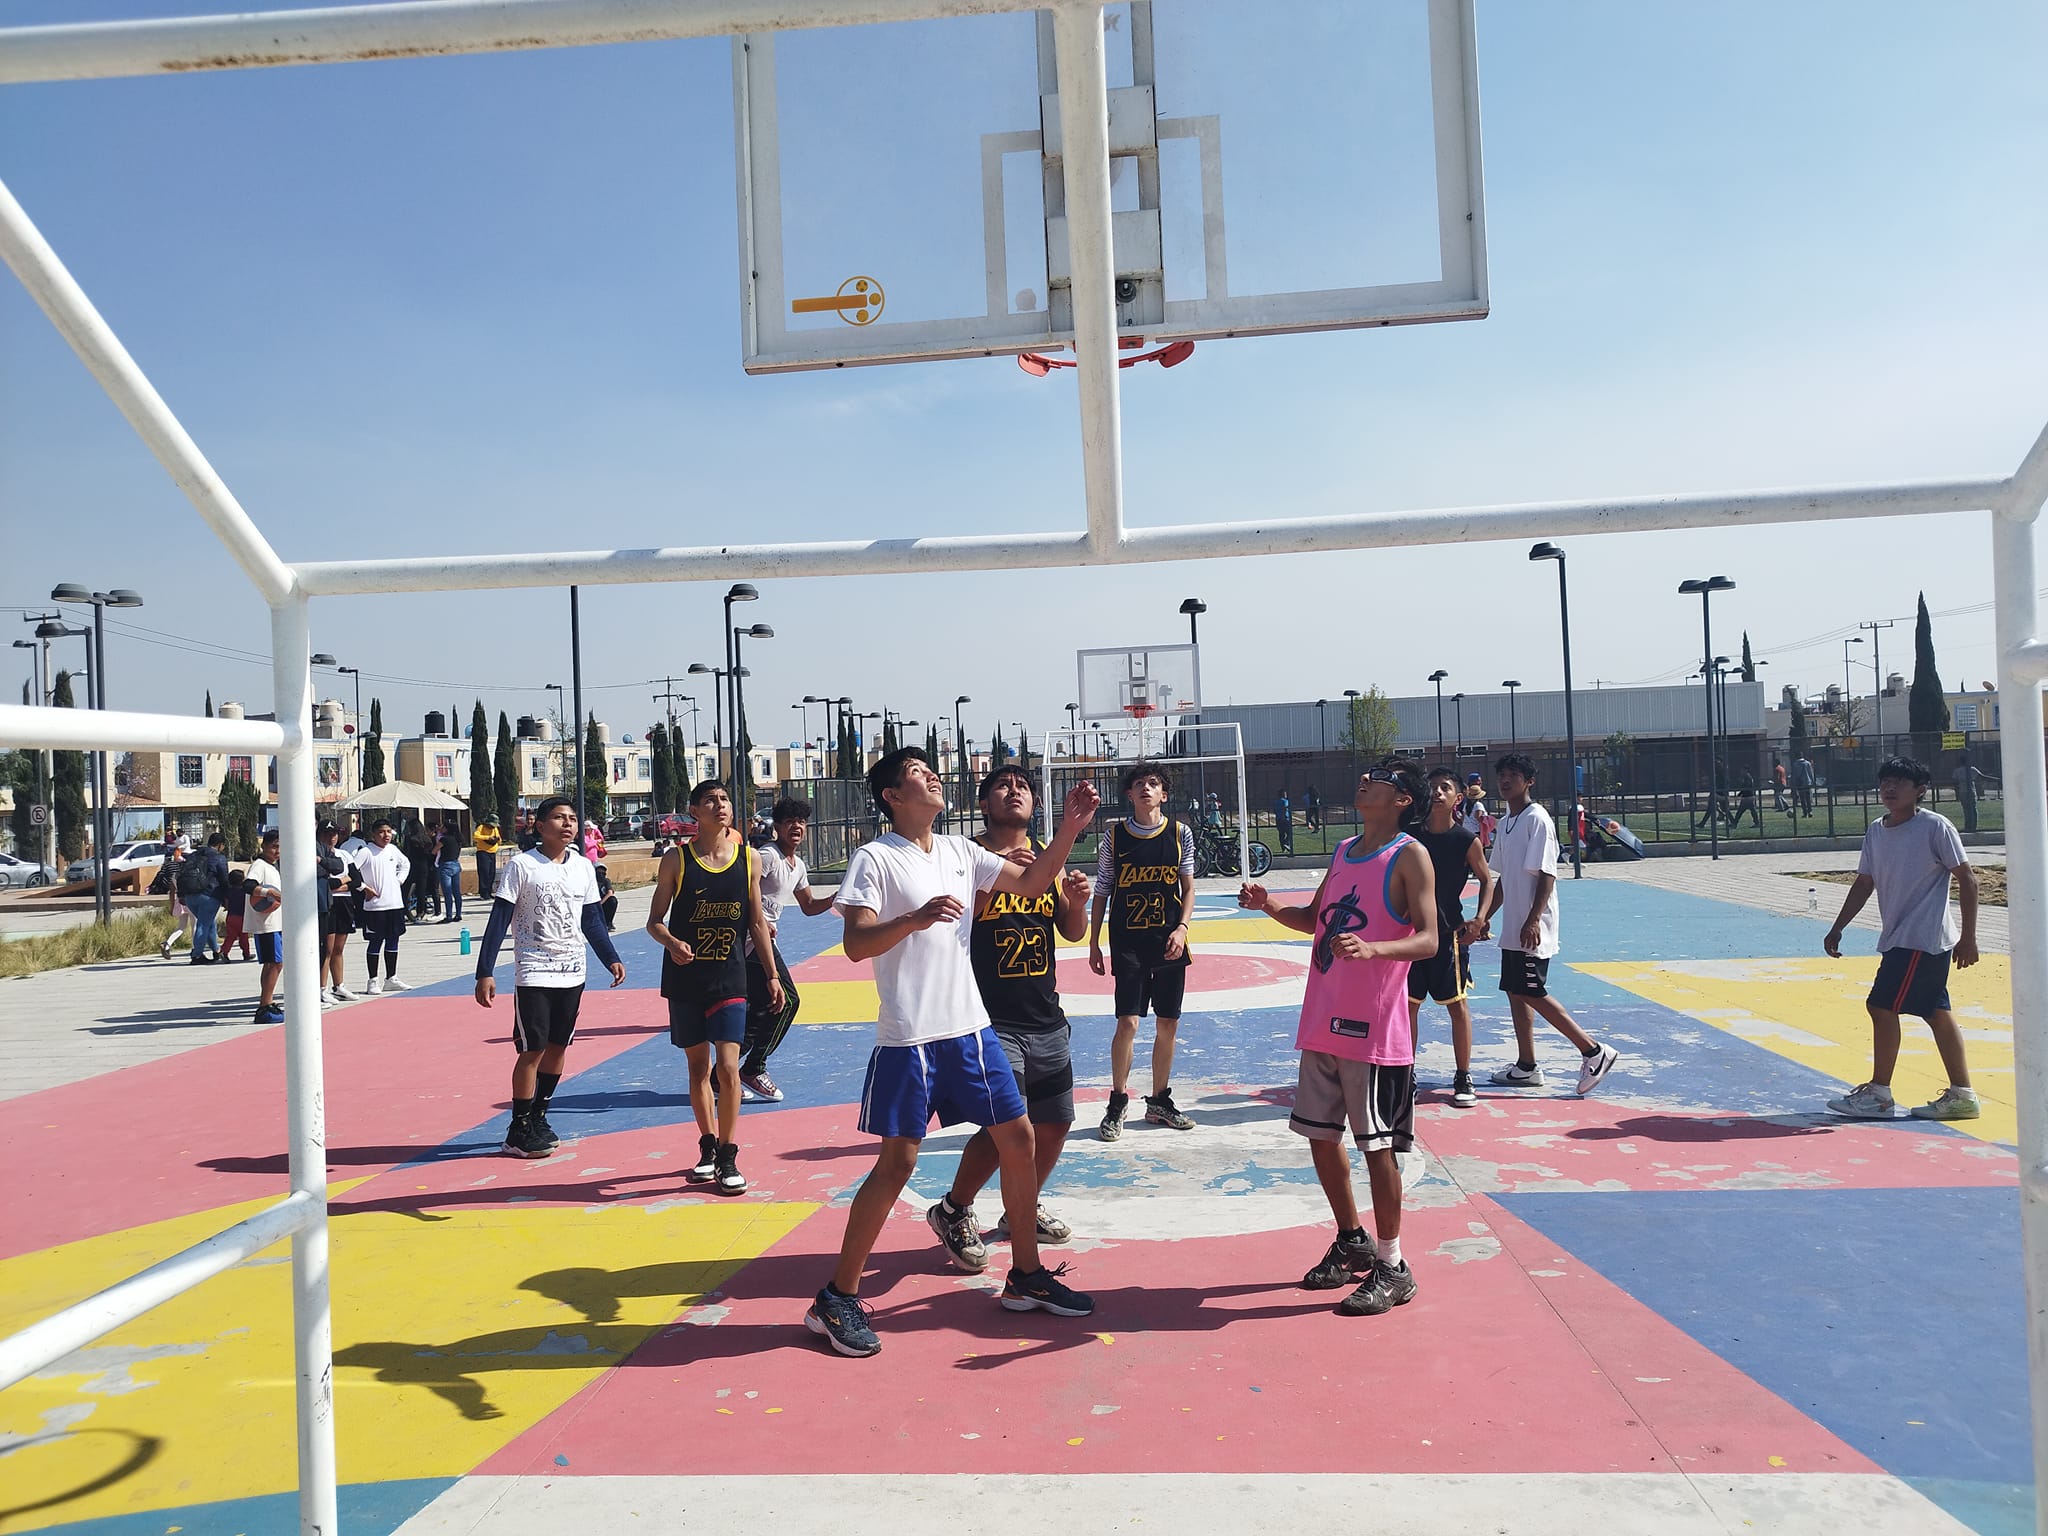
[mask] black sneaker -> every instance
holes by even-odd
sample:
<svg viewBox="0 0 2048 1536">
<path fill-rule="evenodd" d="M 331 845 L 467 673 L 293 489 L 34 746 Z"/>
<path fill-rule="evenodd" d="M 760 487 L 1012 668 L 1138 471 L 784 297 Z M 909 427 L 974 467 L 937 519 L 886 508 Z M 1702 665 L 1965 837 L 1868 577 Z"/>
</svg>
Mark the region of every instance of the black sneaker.
<svg viewBox="0 0 2048 1536">
<path fill-rule="evenodd" d="M 1106 1142 L 1118 1141 L 1122 1134 L 1129 1101 L 1128 1093 L 1112 1092 L 1098 1131 L 1099 1139 Z"/>
<path fill-rule="evenodd" d="M 956 1266 L 963 1271 L 975 1273 L 985 1270 L 988 1263 L 988 1255 L 972 1207 L 965 1208 L 956 1216 L 948 1216 L 943 1203 L 936 1203 L 927 1210 L 927 1223 L 939 1238 Z"/>
<path fill-rule="evenodd" d="M 532 1116 L 532 1122 L 535 1129 L 550 1150 L 560 1145 L 561 1139 L 547 1119 L 545 1109 L 536 1108 Z"/>
<path fill-rule="evenodd" d="M 1455 1074 L 1449 1102 L 1455 1107 L 1468 1108 L 1476 1106 L 1477 1098 L 1469 1072 L 1459 1072 Z"/>
<path fill-rule="evenodd" d="M 805 1316 L 806 1327 L 811 1331 L 827 1338 L 836 1352 L 853 1357 L 872 1356 L 881 1350 L 881 1342 L 871 1327 L 871 1311 L 855 1297 L 838 1296 L 828 1289 L 821 1289 Z"/>
<path fill-rule="evenodd" d="M 1054 1268 L 1041 1267 L 1036 1273 L 1023 1274 L 1013 1268 L 1007 1279 L 1000 1300 L 1005 1309 L 1014 1311 L 1045 1310 L 1060 1316 L 1076 1317 L 1091 1315 L 1095 1307 L 1093 1298 L 1070 1289 L 1060 1279 L 1069 1266 L 1062 1264 Z"/>
<path fill-rule="evenodd" d="M 1338 1311 L 1346 1315 L 1381 1315 L 1412 1300 L 1417 1293 L 1416 1283 L 1405 1261 L 1397 1266 L 1378 1260 L 1363 1283 L 1340 1303 Z"/>
<path fill-rule="evenodd" d="M 1334 1289 L 1354 1284 L 1358 1274 L 1371 1272 L 1377 1260 L 1377 1250 L 1370 1236 L 1364 1236 L 1353 1242 L 1340 1237 L 1333 1241 L 1319 1264 L 1304 1276 L 1301 1283 L 1304 1288 L 1314 1290 Z"/>
<path fill-rule="evenodd" d="M 718 1137 L 714 1134 L 701 1134 L 699 1140 L 699 1156 L 697 1162 L 689 1171 L 691 1176 L 703 1179 L 712 1178 L 716 1172 L 716 1164 L 719 1148 Z"/>
<path fill-rule="evenodd" d="M 1190 1130 L 1195 1128 L 1195 1122 L 1178 1109 L 1174 1102 L 1170 1088 L 1160 1094 L 1146 1096 L 1147 1109 L 1144 1117 L 1147 1123 L 1155 1124 L 1179 1130 Z"/>
<path fill-rule="evenodd" d="M 510 1123 L 501 1151 L 525 1159 L 538 1159 L 548 1157 L 552 1147 L 541 1138 L 535 1126 L 533 1116 L 515 1117 Z"/>
<path fill-rule="evenodd" d="M 736 1144 L 719 1144 L 716 1149 L 714 1165 L 715 1188 L 722 1195 L 738 1195 L 747 1189 L 747 1181 L 737 1168 L 736 1158 L 738 1150 Z"/>
</svg>

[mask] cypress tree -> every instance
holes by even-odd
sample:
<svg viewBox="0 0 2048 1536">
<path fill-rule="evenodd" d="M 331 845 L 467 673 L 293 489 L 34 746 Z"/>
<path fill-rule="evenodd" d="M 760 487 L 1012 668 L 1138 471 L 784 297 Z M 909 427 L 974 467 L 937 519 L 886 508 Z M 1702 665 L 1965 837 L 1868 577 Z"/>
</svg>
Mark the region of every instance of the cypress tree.
<svg viewBox="0 0 2048 1536">
<path fill-rule="evenodd" d="M 86 759 L 82 752 L 57 751 L 53 754 L 54 806 L 59 856 L 66 861 L 82 856 L 88 815 L 85 797 Z M 52 695 L 53 708 L 74 708 L 75 704 L 71 675 L 68 671 L 60 671 Z"/>
<path fill-rule="evenodd" d="M 1924 757 L 1939 745 L 1938 740 L 1930 740 L 1949 728 L 1950 716 L 1938 670 L 1932 638 L 1930 617 L 1923 592 L 1919 597 L 1916 620 L 1914 672 L 1908 695 L 1909 728 L 1920 741 L 1915 747 Z"/>
<path fill-rule="evenodd" d="M 1742 638 L 1742 646 L 1740 670 L 1743 682 L 1753 683 L 1756 681 L 1756 665 L 1752 656 L 1750 640 L 1745 629 Z"/>
<path fill-rule="evenodd" d="M 371 703 L 369 726 L 364 752 L 363 789 L 386 783 L 385 760 L 381 737 L 381 701 L 374 696 Z"/>
<path fill-rule="evenodd" d="M 651 751 L 652 801 L 657 812 L 665 812 L 673 802 L 675 775 L 670 739 L 665 725 L 657 722 L 648 733 Z"/>
<path fill-rule="evenodd" d="M 518 750 L 507 715 L 501 710 L 498 724 L 495 759 L 493 767 L 493 782 L 496 811 L 501 827 L 508 836 L 517 823 L 519 793 L 521 781 Z"/>
<path fill-rule="evenodd" d="M 594 820 L 602 821 L 608 815 L 609 795 L 609 778 L 607 770 L 607 753 L 593 711 L 587 718 L 583 754 L 584 762 L 585 812 Z"/>
<path fill-rule="evenodd" d="M 479 698 L 474 705 L 468 734 L 471 748 L 469 803 L 473 819 L 479 821 L 496 810 L 495 781 L 491 764 L 489 726 L 483 705 Z"/>
<path fill-rule="evenodd" d="M 207 689 L 205 696 L 205 702 L 204 707 L 206 718 L 213 718 L 215 711 L 210 689 Z"/>
</svg>

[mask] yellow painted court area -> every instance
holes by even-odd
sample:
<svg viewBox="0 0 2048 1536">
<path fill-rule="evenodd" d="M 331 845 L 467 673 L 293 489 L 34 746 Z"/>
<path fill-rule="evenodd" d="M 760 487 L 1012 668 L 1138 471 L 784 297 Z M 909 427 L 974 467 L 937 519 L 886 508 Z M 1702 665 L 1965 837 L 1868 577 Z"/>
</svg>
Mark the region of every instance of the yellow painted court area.
<svg viewBox="0 0 2048 1536">
<path fill-rule="evenodd" d="M 659 1209 L 631 1205 L 341 1213 L 332 1222 L 338 1455 L 343 1483 L 461 1475 L 553 1411 L 654 1332 L 796 1226 L 815 1204 L 690 1203 Z M 286 1491 L 296 1488 L 288 1250 L 281 1244 L 80 1351 L 76 1369 L 35 1376 L 0 1397 L 0 1439 L 38 1437 L 0 1459 L 11 1530 Z M 9 1333 L 260 1210 L 255 1202 L 152 1224 L 0 1262 L 0 1334 Z"/>
<path fill-rule="evenodd" d="M 1864 1005 L 1876 963 L 1869 959 L 1786 958 L 1780 959 L 1584 963 L 1574 968 L 1854 1085 L 1868 1080 L 1871 1063 L 1870 1021 Z M 1989 1141 L 2012 1144 L 2017 1140 L 2008 959 L 1987 954 L 1973 968 L 1952 970 L 1949 987 L 1953 1010 L 1964 1035 L 1972 1079 L 1984 1107 L 1980 1119 L 1955 1123 L 1957 1129 Z M 1893 1092 L 1901 1106 L 1928 1102 L 1946 1087 L 1946 1078 L 1925 1023 L 1907 1017 Z"/>
</svg>

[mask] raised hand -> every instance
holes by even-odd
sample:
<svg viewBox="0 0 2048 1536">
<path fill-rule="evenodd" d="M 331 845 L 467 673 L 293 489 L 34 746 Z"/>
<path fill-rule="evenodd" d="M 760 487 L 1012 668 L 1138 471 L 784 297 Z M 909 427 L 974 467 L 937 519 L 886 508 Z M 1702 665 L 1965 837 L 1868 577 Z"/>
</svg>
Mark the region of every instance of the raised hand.
<svg viewBox="0 0 2048 1536">
<path fill-rule="evenodd" d="M 1073 826 L 1077 835 L 1093 818 L 1100 804 L 1100 795 L 1092 782 L 1083 780 L 1072 787 L 1065 796 L 1063 826 Z"/>
<path fill-rule="evenodd" d="M 1268 890 L 1259 882 L 1246 882 L 1241 885 L 1237 900 L 1242 909 L 1264 911 L 1268 898 Z"/>
<path fill-rule="evenodd" d="M 913 925 L 921 931 L 942 922 L 949 923 L 958 921 L 964 911 L 963 905 L 955 896 L 941 895 L 933 898 L 919 908 L 912 915 Z"/>
</svg>

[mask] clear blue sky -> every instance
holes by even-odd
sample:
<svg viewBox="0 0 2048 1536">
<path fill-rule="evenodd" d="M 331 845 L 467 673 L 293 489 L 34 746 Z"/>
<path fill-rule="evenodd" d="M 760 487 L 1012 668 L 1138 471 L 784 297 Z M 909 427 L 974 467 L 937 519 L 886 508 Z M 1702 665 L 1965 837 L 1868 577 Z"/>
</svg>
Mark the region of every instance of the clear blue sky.
<svg viewBox="0 0 2048 1536">
<path fill-rule="evenodd" d="M 749 379 L 739 369 L 729 44 L 700 42 L 0 90 L 0 172 L 286 559 L 1075 528 L 1083 517 L 1072 377 L 1030 380 L 1006 360 Z M 2046 421 L 2048 11 L 2006 4 L 1481 4 L 1479 21 L 1493 316 L 1477 323 L 1203 345 L 1184 367 L 1126 373 L 1127 516 L 1132 524 L 2009 472 Z M 1182 597 L 1205 598 L 1204 667 L 1212 701 L 1333 697 L 1349 686 L 1418 694 L 1441 665 L 1464 690 L 1558 683 L 1554 583 L 1515 543 L 1107 570 L 762 583 L 749 710 L 762 739 L 794 728 L 801 694 L 845 694 L 926 720 L 966 692 L 970 736 L 1021 718 L 1035 734 L 1073 693 L 1075 648 L 1180 638 Z M 109 639 L 113 704 L 196 712 L 206 691 L 268 707 L 267 615 L 211 536 L 16 284 L 0 279 L 0 619 L 66 581 L 136 587 L 149 602 Z M 1697 609 L 1672 590 L 1682 577 L 1726 572 L 1740 584 L 1715 610 L 1731 650 L 1746 627 L 1773 683 L 1825 686 L 1856 620 L 1909 614 L 1925 589 L 1948 683 L 1992 674 L 1987 534 L 1980 517 L 1571 540 L 1578 682 L 1676 680 L 1696 661 Z M 538 712 L 545 681 L 568 682 L 566 593 L 524 592 L 319 602 L 314 643 L 371 673 L 391 730 L 452 704 Z M 590 589 L 583 611 L 589 707 L 636 733 L 655 715 L 644 680 L 719 656 L 718 586 Z M 0 25 L 198 12 L 202 4 L 0 3 Z M 1908 670 L 1911 627 L 1899 626 L 1885 656 Z"/>
</svg>

